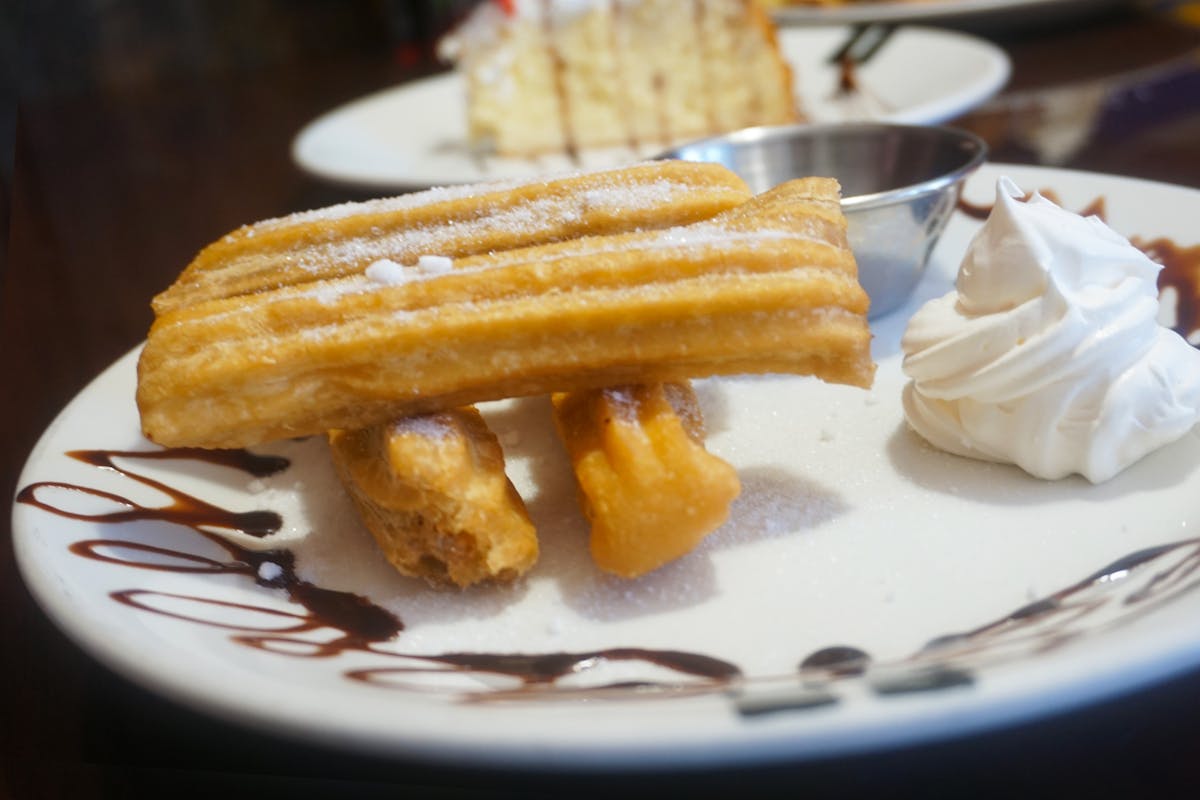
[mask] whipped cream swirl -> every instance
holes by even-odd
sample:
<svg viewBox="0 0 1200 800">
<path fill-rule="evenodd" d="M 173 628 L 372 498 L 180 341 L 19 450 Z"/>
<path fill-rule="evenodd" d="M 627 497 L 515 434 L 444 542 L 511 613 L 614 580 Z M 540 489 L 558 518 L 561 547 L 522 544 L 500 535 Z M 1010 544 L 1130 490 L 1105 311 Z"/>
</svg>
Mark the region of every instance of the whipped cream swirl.
<svg viewBox="0 0 1200 800">
<path fill-rule="evenodd" d="M 904 409 L 910 425 L 934 446 L 958 455 L 1016 464 L 1034 476 L 1054 480 L 1077 472 L 1096 484 L 1105 481 L 1153 450 L 1186 434 L 1200 418 L 1200 353 L 1174 332 L 1158 324 L 1157 264 L 1094 216 L 1085 218 L 1062 209 L 1036 193 L 1026 202 L 1013 182 L 1001 178 L 992 214 L 970 244 L 957 276 L 956 290 L 923 306 L 911 320 L 902 340 L 904 372 L 912 379 L 904 391 Z"/>
</svg>

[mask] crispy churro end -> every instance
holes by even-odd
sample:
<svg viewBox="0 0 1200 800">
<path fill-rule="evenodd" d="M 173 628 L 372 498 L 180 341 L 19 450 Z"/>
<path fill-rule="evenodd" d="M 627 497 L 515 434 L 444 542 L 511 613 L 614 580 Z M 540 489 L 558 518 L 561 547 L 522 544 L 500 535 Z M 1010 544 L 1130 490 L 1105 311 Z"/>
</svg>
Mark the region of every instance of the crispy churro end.
<svg viewBox="0 0 1200 800">
<path fill-rule="evenodd" d="M 702 539 L 726 521 L 730 505 L 740 492 L 740 483 L 733 467 L 707 451 L 698 437 L 698 405 L 689 385 L 656 383 L 553 395 L 555 423 L 569 454 L 576 477 L 581 506 L 591 525 L 590 548 L 595 565 L 608 572 L 628 579 L 644 575 L 693 550 Z"/>
<path fill-rule="evenodd" d="M 330 431 L 328 438 L 335 468 L 363 520 L 389 562 L 402 574 L 425 579 L 432 584 L 464 587 L 483 582 L 509 583 L 527 572 L 538 559 L 537 534 L 520 497 L 504 472 L 504 460 L 498 441 L 474 408 L 464 408 L 440 413 L 411 417 L 357 431 Z"/>
</svg>

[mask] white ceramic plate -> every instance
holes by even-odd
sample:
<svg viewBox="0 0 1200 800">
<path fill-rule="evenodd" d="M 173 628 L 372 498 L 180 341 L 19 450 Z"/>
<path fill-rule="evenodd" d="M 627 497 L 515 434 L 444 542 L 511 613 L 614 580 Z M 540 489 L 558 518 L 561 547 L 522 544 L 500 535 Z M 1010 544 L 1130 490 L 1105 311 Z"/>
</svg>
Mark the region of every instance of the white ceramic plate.
<svg viewBox="0 0 1200 800">
<path fill-rule="evenodd" d="M 772 10 L 772 15 L 779 24 L 836 24 L 870 22 L 896 23 L 917 21 L 972 20 L 982 19 L 1009 27 L 1019 20 L 1021 24 L 1052 18 L 1061 19 L 1069 15 L 1092 13 L 1128 2 L 1128 0 L 879 0 L 879 2 L 851 2 L 828 6 L 806 5 L 784 6 Z"/>
<path fill-rule="evenodd" d="M 263 479 L 187 457 L 166 461 L 116 457 L 113 471 L 67 454 L 80 451 L 156 451 L 139 434 L 133 399 L 135 352 L 119 361 L 77 397 L 47 431 L 28 461 L 14 513 L 15 548 L 22 574 L 49 615 L 91 654 L 137 682 L 203 710 L 266 729 L 364 750 L 456 762 L 546 768 L 739 764 L 815 758 L 954 735 L 1068 709 L 1200 664 L 1200 596 L 1194 591 L 1200 554 L 1200 438 L 1194 432 L 1105 484 L 1037 481 L 1010 467 L 973 462 L 933 451 L 906 429 L 901 413 L 898 335 L 917 303 L 945 292 L 976 222 L 956 214 L 912 303 L 875 324 L 879 373 L 871 392 L 788 376 L 700 381 L 712 449 L 737 466 L 744 486 L 729 523 L 688 556 L 650 576 L 628 582 L 600 575 L 590 562 L 565 458 L 551 436 L 546 405 L 540 398 L 485 407 L 540 532 L 543 558 L 517 587 L 440 592 L 396 575 L 385 565 L 334 483 L 321 440 L 282 443 L 263 450 L 290 458 L 289 469 Z M 1122 232 L 1194 243 L 1200 191 L 1066 171 L 986 166 L 968 183 L 968 199 L 990 203 L 995 177 L 1007 173 L 1027 188 L 1052 188 L 1075 210 L 1103 194 L 1112 224 Z M 356 592 L 374 603 L 375 643 L 316 621 L 345 608 L 345 598 L 314 589 Z M 265 543 L 236 533 L 202 535 L 228 513 L 278 511 L 282 529 Z M 872 659 L 866 673 L 839 675 L 798 665 L 828 648 L 854 648 Z M 301 580 L 312 612 L 275 586 Z M 402 618 L 406 629 L 390 638 L 388 612 Z M 941 648 L 924 649 L 933 639 L 964 634 Z"/>
<path fill-rule="evenodd" d="M 368 189 L 395 189 L 468 182 L 567 170 L 575 167 L 602 168 L 649 157 L 666 148 L 657 145 L 639 153 L 623 147 L 583 151 L 577 166 L 564 156 L 533 158 L 483 158 L 471 152 L 466 138 L 463 84 L 457 74 L 447 74 L 404 84 L 366 97 L 320 116 L 297 135 L 292 146 L 293 160 L 308 173 L 324 179 Z M 849 29 L 831 28 L 781 31 L 780 46 L 797 71 L 797 92 L 812 121 L 827 122 L 874 119 L 910 123 L 937 123 L 961 114 L 992 96 L 1007 82 L 1011 64 L 1002 50 L 982 40 L 954 32 L 915 28 L 901 29 L 857 74 L 862 91 L 848 98 L 836 97 L 838 71 L 824 60 L 844 42 Z"/>
</svg>

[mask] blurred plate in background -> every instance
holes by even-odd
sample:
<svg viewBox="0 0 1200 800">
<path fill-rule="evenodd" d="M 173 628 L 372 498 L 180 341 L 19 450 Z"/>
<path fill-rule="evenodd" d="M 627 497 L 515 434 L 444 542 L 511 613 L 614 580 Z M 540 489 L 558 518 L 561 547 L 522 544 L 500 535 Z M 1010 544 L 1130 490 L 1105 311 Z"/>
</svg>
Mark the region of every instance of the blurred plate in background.
<svg viewBox="0 0 1200 800">
<path fill-rule="evenodd" d="M 533 158 L 503 158 L 473 153 L 467 140 L 464 86 L 459 76 L 452 73 L 402 84 L 341 106 L 309 123 L 295 138 L 291 155 L 298 166 L 315 177 L 370 190 L 406 189 L 557 172 L 579 168 L 603 168 L 648 158 L 672 143 L 648 143 L 640 153 L 625 147 L 583 151 L 577 164 L 562 154 Z M 871 120 L 920 124 L 940 123 L 978 106 L 1002 88 L 1011 72 L 1006 53 L 986 41 L 961 33 L 916 27 L 899 29 L 871 60 L 856 70 L 857 92 L 839 95 L 839 69 L 826 61 L 849 37 L 849 28 L 833 26 L 780 31 L 780 48 L 794 67 L 801 106 L 812 122 L 866 121 Z"/>
<path fill-rule="evenodd" d="M 1060 21 L 1069 17 L 1095 13 L 1128 4 L 1128 0 L 881 0 L 877 2 L 844 2 L 830 5 L 808 4 L 796 0 L 790 5 L 787 0 L 773 0 L 780 6 L 771 10 L 776 23 L 788 25 L 837 24 L 871 22 L 909 22 L 966 24 L 975 29 L 992 28 L 1006 28 L 1051 21 Z"/>
</svg>

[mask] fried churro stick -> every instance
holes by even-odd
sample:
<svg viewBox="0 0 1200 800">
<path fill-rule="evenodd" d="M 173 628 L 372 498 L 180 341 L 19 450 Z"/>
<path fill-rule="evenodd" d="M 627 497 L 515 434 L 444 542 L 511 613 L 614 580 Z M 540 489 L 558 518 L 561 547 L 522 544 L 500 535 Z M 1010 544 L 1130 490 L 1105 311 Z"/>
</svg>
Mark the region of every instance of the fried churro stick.
<svg viewBox="0 0 1200 800">
<path fill-rule="evenodd" d="M 866 314 L 868 305 L 847 240 L 836 181 L 816 178 L 792 181 L 707 221 L 664 230 L 596 237 L 455 260 L 452 269 L 425 275 L 410 267 L 392 283 L 356 276 L 204 303 L 161 316 L 153 325 L 139 363 L 138 402 L 145 434 L 167 446 L 238 447 L 280 438 L 369 426 L 392 418 L 508 397 L 725 374 L 777 372 L 815 375 L 828 381 L 868 386 L 874 373 Z"/>
<path fill-rule="evenodd" d="M 362 518 L 389 561 L 402 574 L 424 578 L 432 583 L 465 586 L 488 580 L 506 582 L 523 574 L 536 562 L 538 547 L 535 531 L 520 497 L 505 475 L 503 454 L 496 438 L 475 408 L 466 408 L 408 418 L 352 432 L 334 431 L 328 435 L 334 464 Z"/>
<path fill-rule="evenodd" d="M 411 266 L 423 255 L 440 255 L 454 258 L 595 235 L 679 225 L 709 217 L 745 201 L 752 195 L 742 180 L 722 166 L 675 161 L 646 163 L 615 169 L 546 178 L 439 188 L 402 196 L 334 206 L 244 226 L 203 249 L 172 286 L 153 299 L 154 312 L 161 314 L 200 302 L 359 273 L 381 258 Z"/>
<path fill-rule="evenodd" d="M 555 425 L 571 459 L 577 481 L 581 507 L 591 523 L 590 548 L 594 561 L 601 569 L 626 578 L 641 576 L 687 553 L 728 518 L 730 504 L 741 490 L 734 468 L 704 448 L 703 418 L 690 383 L 658 383 L 553 394 Z"/>
</svg>

